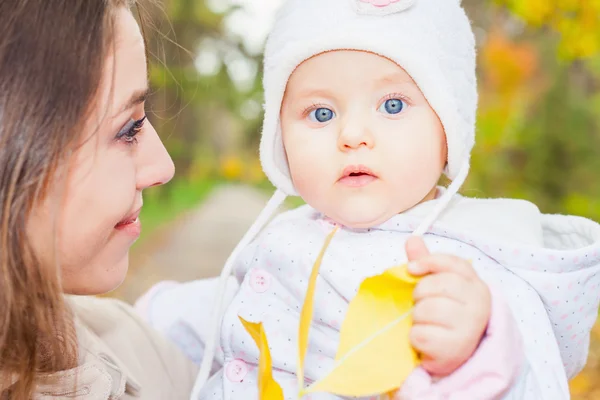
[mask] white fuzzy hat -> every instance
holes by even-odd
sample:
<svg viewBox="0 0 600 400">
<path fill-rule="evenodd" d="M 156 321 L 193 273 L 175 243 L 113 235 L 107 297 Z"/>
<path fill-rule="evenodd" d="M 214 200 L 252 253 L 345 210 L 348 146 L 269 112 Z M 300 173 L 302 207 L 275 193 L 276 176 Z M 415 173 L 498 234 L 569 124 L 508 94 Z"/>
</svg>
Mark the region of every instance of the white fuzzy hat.
<svg viewBox="0 0 600 400">
<path fill-rule="evenodd" d="M 279 115 L 286 86 L 292 72 L 304 61 L 323 52 L 335 50 L 361 50 L 379 54 L 397 63 L 413 78 L 442 122 L 447 137 L 448 155 L 446 174 L 451 180 L 457 178 L 461 171 L 466 176 L 471 150 L 474 144 L 474 131 L 477 102 L 475 42 L 470 23 L 458 0 L 287 0 L 281 9 L 266 46 L 264 60 L 265 113 L 260 152 L 263 170 L 274 185 L 288 195 L 297 195 L 291 179 L 281 135 Z"/>
<path fill-rule="evenodd" d="M 469 21 L 458 0 L 287 0 L 279 14 L 266 46 L 264 67 L 265 115 L 260 151 L 263 169 L 271 181 L 278 189 L 249 230 L 238 244 L 226 262 L 221 274 L 213 318 L 200 371 L 193 390 L 192 399 L 196 399 L 209 376 L 214 356 L 227 279 L 239 254 L 259 232 L 287 195 L 297 195 L 292 182 L 282 140 L 279 117 L 282 100 L 290 76 L 297 66 L 307 59 L 324 52 L 335 50 L 359 50 L 372 52 L 392 60 L 405 69 L 418 85 L 444 126 L 448 145 L 447 176 L 454 181 L 437 203 L 433 211 L 412 234 L 422 235 L 445 208 L 466 178 L 469 168 L 470 152 L 474 144 L 474 130 L 477 99 L 475 68 L 475 40 Z"/>
</svg>

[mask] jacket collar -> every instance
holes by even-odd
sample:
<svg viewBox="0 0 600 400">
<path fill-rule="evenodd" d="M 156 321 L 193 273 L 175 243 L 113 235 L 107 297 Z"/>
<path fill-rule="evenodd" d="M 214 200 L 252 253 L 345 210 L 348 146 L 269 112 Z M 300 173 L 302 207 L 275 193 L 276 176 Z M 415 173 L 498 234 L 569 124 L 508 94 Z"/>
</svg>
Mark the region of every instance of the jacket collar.
<svg viewBox="0 0 600 400">
<path fill-rule="evenodd" d="M 38 386 L 34 396 L 34 400 L 48 400 L 62 398 L 69 398 L 73 400 L 82 400 L 91 398 L 106 399 L 120 399 L 126 394 L 135 397 L 140 396 L 140 386 L 138 382 L 113 352 L 95 335 L 76 319 L 75 323 L 79 345 L 79 366 L 70 370 L 38 377 Z"/>
</svg>

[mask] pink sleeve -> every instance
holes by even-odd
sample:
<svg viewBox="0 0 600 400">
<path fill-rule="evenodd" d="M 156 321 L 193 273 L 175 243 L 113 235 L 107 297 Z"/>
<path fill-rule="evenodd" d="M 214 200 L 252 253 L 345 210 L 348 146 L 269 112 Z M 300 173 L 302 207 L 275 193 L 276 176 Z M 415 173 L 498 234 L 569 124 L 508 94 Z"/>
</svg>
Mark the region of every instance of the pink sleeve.
<svg viewBox="0 0 600 400">
<path fill-rule="evenodd" d="M 468 361 L 451 374 L 436 381 L 422 368 L 417 368 L 408 378 L 396 396 L 395 400 L 448 400 L 481 399 L 491 400 L 501 398 L 508 392 L 519 373 L 524 360 L 524 354 L 521 336 L 508 305 L 504 301 L 501 296 L 492 289 L 492 307 L 490 320 L 485 334 L 478 348 Z"/>
</svg>

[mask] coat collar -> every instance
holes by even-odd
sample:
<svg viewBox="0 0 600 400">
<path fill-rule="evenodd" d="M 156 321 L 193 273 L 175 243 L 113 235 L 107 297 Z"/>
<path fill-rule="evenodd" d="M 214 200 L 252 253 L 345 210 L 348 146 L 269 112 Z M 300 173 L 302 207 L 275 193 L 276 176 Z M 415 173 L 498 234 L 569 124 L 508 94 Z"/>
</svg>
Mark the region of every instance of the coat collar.
<svg viewBox="0 0 600 400">
<path fill-rule="evenodd" d="M 82 400 L 92 398 L 116 400 L 121 398 L 126 394 L 138 398 L 140 394 L 140 384 L 113 352 L 94 334 L 77 319 L 75 319 L 79 349 L 79 365 L 72 369 L 38 377 L 38 385 L 33 398 L 37 400 L 49 400 L 61 398 L 69 398 L 73 400 Z"/>
</svg>

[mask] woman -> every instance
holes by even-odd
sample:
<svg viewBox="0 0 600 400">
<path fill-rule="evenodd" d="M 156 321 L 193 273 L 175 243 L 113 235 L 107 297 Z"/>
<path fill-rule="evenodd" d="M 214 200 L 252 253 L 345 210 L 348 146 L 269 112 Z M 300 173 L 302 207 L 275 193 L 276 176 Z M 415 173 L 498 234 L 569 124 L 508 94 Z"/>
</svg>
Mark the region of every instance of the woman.
<svg viewBox="0 0 600 400">
<path fill-rule="evenodd" d="M 144 41 L 132 12 L 130 0 L 3 0 L 0 4 L 0 342 L 0 397 L 14 399 L 46 399 L 59 398 L 82 399 L 175 399 L 188 398 L 197 369 L 176 349 L 138 319 L 128 306 L 114 300 L 68 296 L 64 295 L 93 295 L 107 292 L 118 286 L 127 274 L 129 249 L 140 234 L 139 216 L 143 189 L 168 182 L 174 174 L 173 163 L 145 115 L 144 106 L 148 88 Z"/>
</svg>

